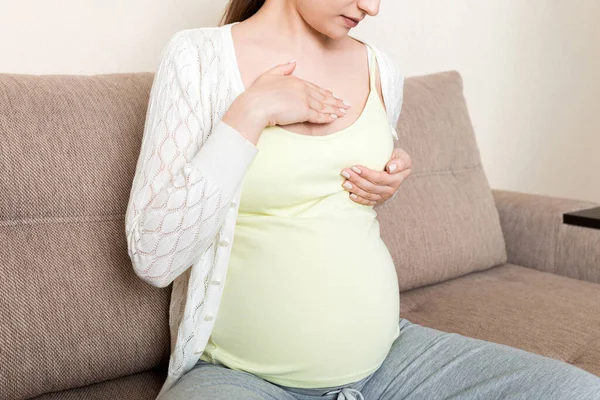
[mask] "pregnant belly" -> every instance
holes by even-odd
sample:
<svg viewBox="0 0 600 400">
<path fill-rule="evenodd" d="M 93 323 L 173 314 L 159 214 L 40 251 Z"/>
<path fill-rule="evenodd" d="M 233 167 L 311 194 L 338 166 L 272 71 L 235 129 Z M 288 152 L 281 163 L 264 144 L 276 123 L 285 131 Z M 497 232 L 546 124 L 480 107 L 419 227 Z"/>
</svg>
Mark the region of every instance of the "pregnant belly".
<svg viewBox="0 0 600 400">
<path fill-rule="evenodd" d="M 240 216 L 237 223 L 230 261 L 218 313 L 207 351 L 212 357 L 232 368 L 245 370 L 282 385 L 301 387 L 333 386 L 360 379 L 375 370 L 386 356 L 392 343 L 398 337 L 399 297 L 396 272 L 388 249 L 380 238 L 378 221 L 371 216 L 344 219 L 288 218 L 265 216 Z"/>
</svg>

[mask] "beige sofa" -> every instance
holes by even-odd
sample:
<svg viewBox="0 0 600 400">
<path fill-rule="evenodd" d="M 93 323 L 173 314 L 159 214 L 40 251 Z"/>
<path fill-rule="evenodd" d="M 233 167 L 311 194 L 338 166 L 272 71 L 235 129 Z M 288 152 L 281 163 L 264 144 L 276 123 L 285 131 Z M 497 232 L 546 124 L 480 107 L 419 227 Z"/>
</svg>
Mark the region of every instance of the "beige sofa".
<svg viewBox="0 0 600 400">
<path fill-rule="evenodd" d="M 141 140 L 153 73 L 132 73 L 89 76 L 0 74 L 0 283 L 0 395 L 2 399 L 154 399 L 165 378 L 169 354 L 168 309 L 171 288 L 158 289 L 141 281 L 134 273 L 128 257 L 124 232 L 124 216 Z M 414 170 L 394 199 L 378 207 L 381 233 L 396 263 L 401 291 L 401 315 L 418 324 L 504 344 L 563 360 L 600 376 L 600 230 L 562 224 L 562 213 L 599 205 L 591 202 L 491 189 L 486 178 L 464 98 L 461 76 L 455 71 L 407 78 L 397 146 L 404 148 L 413 158 Z"/>
</svg>

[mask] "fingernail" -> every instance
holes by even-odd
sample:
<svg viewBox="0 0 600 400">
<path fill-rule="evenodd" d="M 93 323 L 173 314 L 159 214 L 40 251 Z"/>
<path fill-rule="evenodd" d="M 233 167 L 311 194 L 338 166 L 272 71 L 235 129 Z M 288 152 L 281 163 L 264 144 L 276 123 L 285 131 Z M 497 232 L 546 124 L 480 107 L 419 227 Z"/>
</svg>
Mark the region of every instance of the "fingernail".
<svg viewBox="0 0 600 400">
<path fill-rule="evenodd" d="M 348 189 L 352 189 L 353 186 L 352 185 L 350 182 L 347 181 L 342 185 Z"/>
<path fill-rule="evenodd" d="M 345 115 L 347 112 L 345 109 L 341 108 L 339 108 L 340 112 L 344 113 Z"/>
<path fill-rule="evenodd" d="M 332 118 L 336 119 L 339 117 L 335 114 L 330 114 Z"/>
<path fill-rule="evenodd" d="M 351 104 L 344 100 L 341 101 L 347 106 L 350 106 Z"/>
<path fill-rule="evenodd" d="M 332 93 L 332 96 L 335 98 L 340 99 L 335 93 Z"/>
<path fill-rule="evenodd" d="M 341 174 L 342 175 L 346 178 L 348 178 L 348 179 L 352 176 L 346 171 L 342 171 Z"/>
<path fill-rule="evenodd" d="M 389 172 L 393 172 L 396 168 L 396 165 L 394 164 L 390 164 L 388 168 L 389 170 Z"/>
<path fill-rule="evenodd" d="M 297 61 L 295 59 L 288 62 L 289 63 L 293 63 Z"/>
<path fill-rule="evenodd" d="M 357 197 L 357 195 L 353 193 L 351 193 L 350 196 L 351 198 L 356 199 Z"/>
<path fill-rule="evenodd" d="M 361 170 L 355 166 L 354 165 L 351 169 L 357 173 L 360 174 L 361 172 Z"/>
</svg>

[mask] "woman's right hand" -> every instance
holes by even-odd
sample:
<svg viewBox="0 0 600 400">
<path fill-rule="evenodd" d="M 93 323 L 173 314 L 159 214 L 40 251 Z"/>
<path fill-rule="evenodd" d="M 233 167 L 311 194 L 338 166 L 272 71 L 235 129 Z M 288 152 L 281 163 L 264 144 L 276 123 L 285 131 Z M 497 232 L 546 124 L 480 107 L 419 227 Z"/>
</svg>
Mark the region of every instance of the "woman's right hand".
<svg viewBox="0 0 600 400">
<path fill-rule="evenodd" d="M 296 69 L 296 62 L 277 65 L 259 76 L 250 87 L 234 100 L 223 117 L 223 121 L 238 131 L 247 139 L 256 146 L 263 129 L 268 126 L 281 125 L 287 125 L 301 122 L 326 123 L 334 121 L 338 118 L 345 115 L 345 111 L 350 105 L 335 97 L 331 91 L 290 74 Z"/>
<path fill-rule="evenodd" d="M 334 97 L 332 92 L 310 82 L 291 75 L 296 66 L 295 62 L 280 64 L 260 75 L 246 91 L 248 96 L 252 96 L 257 100 L 257 104 L 263 112 L 265 126 L 284 125 L 303 122 L 320 123 L 329 123 L 340 117 L 344 116 L 349 104 L 345 104 L 342 99 Z"/>
</svg>

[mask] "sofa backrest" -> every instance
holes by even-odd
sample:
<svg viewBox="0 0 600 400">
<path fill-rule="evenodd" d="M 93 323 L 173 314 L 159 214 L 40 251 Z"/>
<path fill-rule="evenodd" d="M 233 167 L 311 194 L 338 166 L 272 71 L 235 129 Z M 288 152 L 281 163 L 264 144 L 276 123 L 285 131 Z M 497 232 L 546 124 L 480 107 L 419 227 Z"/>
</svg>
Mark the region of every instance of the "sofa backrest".
<svg viewBox="0 0 600 400">
<path fill-rule="evenodd" d="M 168 319 L 170 288 L 157 289 L 136 278 L 128 258 L 124 227 L 124 217 L 139 152 L 153 73 L 132 73 L 88 76 L 0 74 L 0 242 L 0 296 L 4 329 L 0 329 L 0 366 L 0 385 L 6 398 L 19 399 L 116 378 L 167 365 L 170 349 Z M 457 72 L 453 71 L 406 79 L 398 145 L 411 155 L 415 168 L 394 199 L 378 207 L 383 237 L 395 261 L 402 291 L 504 263 L 506 255 L 497 213 L 482 166 L 462 91 L 462 80 Z"/>
<path fill-rule="evenodd" d="M 124 216 L 141 141 L 146 110 L 153 77 L 152 72 L 87 76 L 40 76 L 0 73 L 0 244 L 0 306 L 2 314 L 2 328 L 0 332 L 0 385 L 3 398 L 20 399 L 128 375 L 168 363 L 169 349 L 168 306 L 171 290 L 155 288 L 143 282 L 134 275 L 127 253 L 124 225 Z"/>
<path fill-rule="evenodd" d="M 382 237 L 391 253 L 395 263 L 401 291 L 436 283 L 475 271 L 506 263 L 506 249 L 497 211 L 488 181 L 481 163 L 480 155 L 463 92 L 463 82 L 460 74 L 455 70 L 426 75 L 410 77 L 405 80 L 404 101 L 398 127 L 398 139 L 395 144 L 410 155 L 413 164 L 412 173 L 404 182 L 395 197 L 376 207 L 380 224 Z"/>
</svg>

